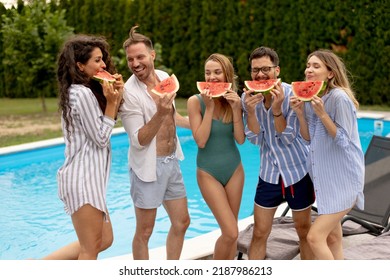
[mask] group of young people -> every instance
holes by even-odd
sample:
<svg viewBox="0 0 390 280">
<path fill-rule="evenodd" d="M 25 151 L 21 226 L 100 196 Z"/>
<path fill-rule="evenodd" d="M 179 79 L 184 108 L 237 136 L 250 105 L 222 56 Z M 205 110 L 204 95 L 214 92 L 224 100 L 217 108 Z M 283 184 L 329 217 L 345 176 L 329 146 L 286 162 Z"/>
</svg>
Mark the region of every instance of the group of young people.
<svg viewBox="0 0 390 280">
<path fill-rule="evenodd" d="M 106 202 L 106 194 L 111 161 L 110 135 L 119 116 L 129 137 L 129 153 L 130 193 L 135 207 L 136 225 L 132 246 L 133 259 L 149 259 L 148 243 L 154 228 L 157 210 L 163 204 L 171 223 L 166 243 L 167 259 L 179 259 L 182 251 L 185 234 L 190 222 L 185 188 L 179 163 L 184 157 L 176 131 L 176 126 L 190 128 L 198 148 L 196 177 L 202 195 L 218 223 L 222 233 L 215 243 L 214 259 L 234 259 L 237 247 L 238 229 L 237 222 L 245 178 L 245 174 L 237 144 L 242 144 L 246 139 L 259 146 L 260 156 L 259 179 L 254 200 L 254 229 L 248 259 L 265 259 L 267 241 L 277 207 L 286 200 L 290 207 L 299 239 L 302 259 L 343 259 L 341 219 L 355 205 L 363 209 L 364 158 L 358 135 L 356 111 L 358 104 L 349 83 L 345 66 L 340 58 L 329 50 L 318 50 L 308 56 L 305 74 L 307 81 L 326 81 L 327 86 L 323 95 L 305 103 L 293 96 L 290 84 L 278 82 L 269 94 L 258 94 L 245 89 L 241 97 L 237 92 L 237 79 L 231 58 L 215 52 L 205 60 L 205 80 L 209 82 L 228 82 L 233 86 L 220 98 L 213 98 L 208 90 L 190 97 L 187 104 L 188 118 L 181 116 L 175 109 L 175 93 L 158 96 L 151 91 L 159 82 L 168 77 L 166 72 L 155 69 L 154 62 L 156 56 L 151 39 L 137 32 L 135 25 L 123 45 L 131 77 L 125 82 L 120 74 L 114 74 L 115 83 L 98 82 L 91 78 L 102 69 L 115 73 L 106 41 L 100 37 L 77 35 L 66 42 L 59 56 L 57 74 L 60 87 L 60 108 L 62 112 L 62 123 L 66 147 L 65 152 L 66 158 L 57 175 L 60 199 L 64 202 L 66 212 L 71 216 L 78 240 L 48 255 L 44 259 L 97 259 L 99 253 L 109 247 L 113 241 L 113 234 Z M 281 72 L 277 53 L 269 47 L 258 47 L 250 54 L 251 78 L 257 80 L 277 78 Z M 311 207 L 315 200 L 319 215 L 312 224 Z"/>
</svg>

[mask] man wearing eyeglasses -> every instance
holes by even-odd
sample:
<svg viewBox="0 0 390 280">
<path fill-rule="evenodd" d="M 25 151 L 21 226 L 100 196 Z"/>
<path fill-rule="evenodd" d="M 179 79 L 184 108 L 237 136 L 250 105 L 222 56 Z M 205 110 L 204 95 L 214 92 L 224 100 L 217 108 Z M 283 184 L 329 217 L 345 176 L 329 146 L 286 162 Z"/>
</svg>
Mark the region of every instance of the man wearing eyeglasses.
<svg viewBox="0 0 390 280">
<path fill-rule="evenodd" d="M 245 133 L 249 141 L 260 146 L 260 167 L 259 178 L 254 201 L 254 222 L 253 235 L 248 255 L 249 259 L 265 259 L 267 240 L 271 232 L 274 215 L 278 207 L 285 200 L 291 208 L 295 227 L 299 238 L 301 259 L 312 259 L 313 255 L 306 240 L 306 236 L 311 226 L 311 207 L 315 199 L 313 184 L 308 174 L 306 161 L 309 149 L 304 143 L 299 133 L 299 123 L 296 115 L 289 106 L 289 99 L 292 94 L 291 85 L 279 81 L 268 94 L 256 93 L 252 90 L 244 90 L 242 97 L 242 105 L 246 122 Z M 259 47 L 252 52 L 249 59 L 251 66 L 251 80 L 258 80 L 277 79 L 281 71 L 279 65 L 279 57 L 275 51 L 267 47 Z"/>
</svg>

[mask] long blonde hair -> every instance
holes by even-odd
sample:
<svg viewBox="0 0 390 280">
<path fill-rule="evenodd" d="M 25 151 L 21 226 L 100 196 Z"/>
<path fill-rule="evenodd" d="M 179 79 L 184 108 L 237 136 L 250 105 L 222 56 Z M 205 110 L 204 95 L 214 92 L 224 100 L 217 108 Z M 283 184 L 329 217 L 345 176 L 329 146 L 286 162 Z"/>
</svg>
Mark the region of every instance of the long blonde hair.
<svg viewBox="0 0 390 280">
<path fill-rule="evenodd" d="M 324 63 L 328 70 L 332 72 L 334 76 L 328 80 L 327 88 L 332 89 L 338 87 L 343 89 L 347 94 L 354 104 L 356 108 L 359 108 L 359 104 L 351 87 L 348 77 L 349 74 L 342 59 L 331 51 L 326 49 L 320 49 L 313 52 L 308 56 L 307 61 L 313 56 L 317 57 Z"/>
<path fill-rule="evenodd" d="M 233 66 L 232 59 L 222 54 L 217 53 L 213 53 L 215 54 L 212 54 L 206 59 L 205 64 L 209 61 L 214 61 L 220 64 L 224 73 L 226 82 L 231 83 L 232 83 L 232 89 L 233 91 L 237 91 L 237 77 L 234 72 L 234 68 Z M 231 107 L 225 98 L 221 98 L 221 104 L 224 110 L 224 113 L 222 118 L 222 122 L 225 123 L 229 123 L 233 121 L 233 115 Z"/>
</svg>

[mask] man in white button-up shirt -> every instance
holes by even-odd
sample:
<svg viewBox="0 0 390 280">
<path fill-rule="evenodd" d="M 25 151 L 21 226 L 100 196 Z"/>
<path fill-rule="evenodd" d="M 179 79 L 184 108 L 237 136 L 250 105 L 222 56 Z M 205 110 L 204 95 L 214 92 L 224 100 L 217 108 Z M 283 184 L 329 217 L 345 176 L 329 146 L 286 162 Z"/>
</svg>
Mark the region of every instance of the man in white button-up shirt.
<svg viewBox="0 0 390 280">
<path fill-rule="evenodd" d="M 150 92 L 159 82 L 168 77 L 167 73 L 154 69 L 154 60 L 156 55 L 151 40 L 147 37 L 135 31 L 136 26 L 131 29 L 128 39 L 124 43 L 128 66 L 133 74 L 125 84 L 125 101 L 121 109 L 120 115 L 125 129 L 129 137 L 130 142 L 129 159 L 131 194 L 134 204 L 137 225 L 132 245 L 133 259 L 149 259 L 148 242 L 153 230 L 158 206 L 162 204 L 168 213 L 171 223 L 166 245 L 167 259 L 179 259 L 183 245 L 185 233 L 190 223 L 188 211 L 186 193 L 178 160 L 182 160 L 184 158 L 176 131 L 176 125 L 189 128 L 189 121 L 176 112 L 174 105 L 174 100 L 176 93 L 168 94 L 161 96 Z"/>
</svg>

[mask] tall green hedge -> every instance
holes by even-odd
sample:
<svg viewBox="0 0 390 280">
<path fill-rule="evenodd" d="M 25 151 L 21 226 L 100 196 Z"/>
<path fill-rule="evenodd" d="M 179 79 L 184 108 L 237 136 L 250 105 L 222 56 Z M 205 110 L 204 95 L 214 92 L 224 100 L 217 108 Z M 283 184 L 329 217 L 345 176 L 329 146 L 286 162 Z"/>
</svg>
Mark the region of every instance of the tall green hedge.
<svg viewBox="0 0 390 280">
<path fill-rule="evenodd" d="M 262 1 L 252 0 L 223 0 L 219 1 L 199 0 L 180 0 L 176 1 L 164 0 L 81 0 L 77 1 L 65 0 L 51 1 L 52 9 L 64 9 L 66 22 L 77 33 L 84 33 L 104 35 L 110 42 L 118 70 L 126 79 L 131 74 L 127 68 L 122 45 L 133 25 L 139 25 L 139 31 L 151 37 L 154 43 L 161 45 L 161 58 L 159 62 L 174 72 L 179 79 L 181 86 L 179 96 L 186 97 L 196 93 L 195 81 L 204 79 L 203 72 L 204 61 L 212 52 L 219 52 L 231 56 L 242 88 L 243 81 L 250 78 L 248 57 L 251 51 L 258 46 L 265 45 L 275 49 L 279 53 L 282 79 L 287 82 L 302 80 L 307 54 L 319 48 L 326 48 L 332 50 L 343 58 L 351 74 L 354 89 L 361 104 L 371 105 L 378 104 L 390 105 L 390 33 L 389 0 L 368 1 L 364 0 L 333 0 L 323 1 L 301 0 Z M 3 62 L 0 66 L 0 97 L 5 97 L 10 95 L 4 90 L 5 74 L 16 73 L 8 66 L 4 67 Z M 6 17 L 12 15 L 0 5 L 0 15 Z M 0 32 L 0 55 L 3 59 L 3 38 Z M 15 91 L 22 90 L 24 86 L 14 85 Z M 12 96 L 26 96 L 30 93 L 17 93 Z M 44 95 L 55 96 L 55 91 Z"/>
</svg>

